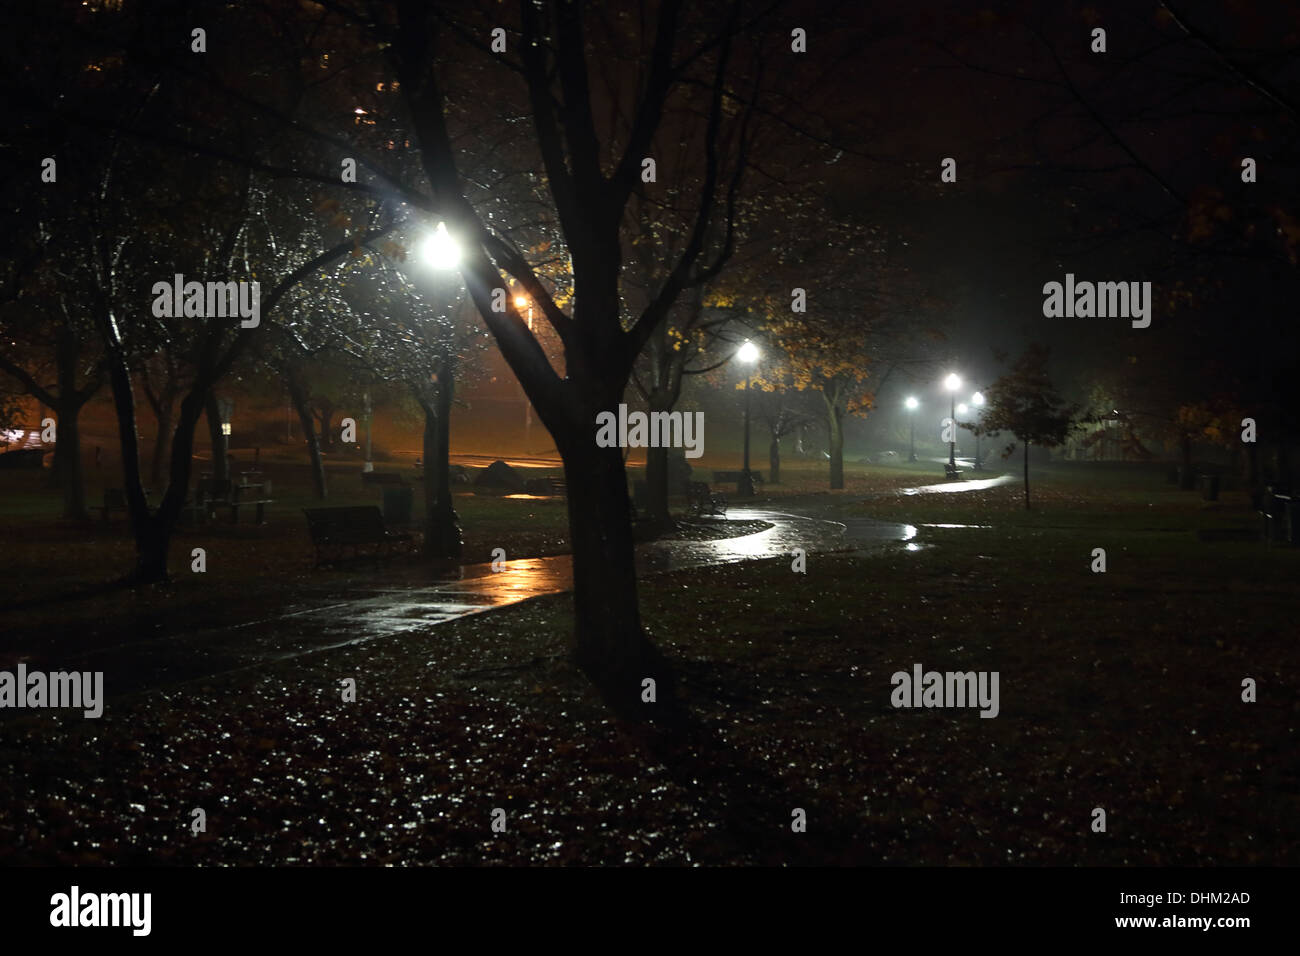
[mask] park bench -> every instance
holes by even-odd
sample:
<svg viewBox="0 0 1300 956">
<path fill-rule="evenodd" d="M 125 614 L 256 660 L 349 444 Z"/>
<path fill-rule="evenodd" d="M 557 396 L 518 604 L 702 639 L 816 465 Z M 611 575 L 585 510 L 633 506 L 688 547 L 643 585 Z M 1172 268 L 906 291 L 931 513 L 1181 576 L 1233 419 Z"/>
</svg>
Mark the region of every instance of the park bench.
<svg viewBox="0 0 1300 956">
<path fill-rule="evenodd" d="M 715 471 L 713 473 L 714 482 L 720 484 L 734 483 L 739 484 L 743 476 L 743 471 L 739 470 L 735 471 Z M 755 486 L 760 486 L 765 482 L 761 472 L 756 470 L 751 470 L 750 474 L 752 481 Z"/>
<path fill-rule="evenodd" d="M 363 484 L 368 485 L 398 485 L 407 484 L 406 478 L 401 474 L 397 472 L 383 472 L 375 471 L 373 472 L 363 472 L 361 476 Z"/>
<path fill-rule="evenodd" d="M 413 539 L 409 534 L 392 532 L 386 527 L 380 510 L 376 505 L 347 507 L 304 509 L 316 554 L 316 565 L 350 556 L 354 558 L 394 553 L 399 550 L 408 549 Z"/>
<path fill-rule="evenodd" d="M 274 499 L 270 498 L 271 490 L 271 481 L 267 480 L 255 482 L 242 481 L 233 487 L 229 503 L 231 510 L 231 523 L 235 525 L 238 521 L 238 514 L 241 507 L 251 506 L 255 508 L 257 525 L 264 524 L 264 510 L 266 505 L 274 503 Z M 248 500 L 242 496 L 245 491 L 253 492 L 257 497 Z"/>
<path fill-rule="evenodd" d="M 945 463 L 945 477 L 949 479 L 957 479 L 962 473 L 961 469 L 954 464 L 950 463 Z"/>
<path fill-rule="evenodd" d="M 554 477 L 526 478 L 524 490 L 526 494 L 541 496 L 567 497 L 567 483 L 564 478 Z"/>
<path fill-rule="evenodd" d="M 713 493 L 707 483 L 701 482 L 689 482 L 687 497 L 687 516 L 698 517 L 708 514 L 725 517 L 727 509 L 727 500 L 724 495 Z"/>
</svg>

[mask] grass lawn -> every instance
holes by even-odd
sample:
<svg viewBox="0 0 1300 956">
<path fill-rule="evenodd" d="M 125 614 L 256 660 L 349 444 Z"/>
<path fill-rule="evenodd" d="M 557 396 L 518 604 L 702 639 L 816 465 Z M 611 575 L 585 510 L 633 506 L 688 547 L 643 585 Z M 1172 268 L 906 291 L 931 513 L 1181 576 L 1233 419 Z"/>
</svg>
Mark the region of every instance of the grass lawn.
<svg viewBox="0 0 1300 956">
<path fill-rule="evenodd" d="M 677 734 L 618 725 L 567 660 L 569 598 L 549 597 L 431 629 L 115 701 L 99 721 L 58 714 L 4 723 L 0 805 L 25 809 L 0 821 L 0 860 L 7 862 L 273 863 L 730 863 L 1243 865 L 1300 863 L 1295 624 L 1300 551 L 1249 541 L 1200 541 L 1196 530 L 1253 525 L 1253 516 L 1234 495 L 1210 504 L 1135 470 L 1089 483 L 1092 471 L 1044 469 L 1039 511 L 1023 514 L 1016 484 L 962 496 L 883 494 L 854 504 L 851 511 L 915 523 L 918 536 L 882 556 L 812 555 L 805 576 L 780 560 L 655 576 L 642 583 L 642 609 L 652 636 L 680 662 L 682 700 L 696 717 L 693 729 Z M 918 663 L 927 669 L 999 672 L 1000 714 L 983 720 L 976 710 L 894 709 L 890 675 Z M 207 810 L 208 831 L 195 837 L 188 828 L 193 807 Z M 340 679 L 356 678 L 358 702 L 341 702 Z M 507 810 L 508 832 L 491 833 L 492 809 Z M 1090 571 L 1095 546 L 1107 550 L 1106 574 Z M 1258 703 L 1240 700 L 1246 676 L 1258 682 Z M 795 807 L 807 812 L 807 833 L 790 832 Z M 1105 834 L 1089 829 L 1097 806 L 1108 814 Z"/>
</svg>

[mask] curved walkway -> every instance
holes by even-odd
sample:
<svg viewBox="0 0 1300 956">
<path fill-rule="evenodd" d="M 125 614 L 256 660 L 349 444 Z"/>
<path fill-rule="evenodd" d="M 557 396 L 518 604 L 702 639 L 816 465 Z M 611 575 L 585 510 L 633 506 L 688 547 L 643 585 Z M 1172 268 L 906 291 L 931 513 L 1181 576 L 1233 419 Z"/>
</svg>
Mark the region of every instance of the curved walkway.
<svg viewBox="0 0 1300 956">
<path fill-rule="evenodd" d="M 170 635 L 89 653 L 74 663 L 77 669 L 112 671 L 112 679 L 105 681 L 112 696 L 263 665 L 269 662 L 422 629 L 480 612 L 571 589 L 572 579 L 569 555 L 507 561 L 505 569 L 495 573 L 488 564 L 461 567 L 459 575 L 424 587 L 369 585 L 356 587 L 336 601 L 227 628 Z M 773 527 L 742 537 L 709 541 L 660 540 L 639 545 L 636 553 L 640 575 L 793 555 L 793 551 L 877 553 L 917 535 L 916 527 L 839 514 L 852 500 L 838 498 L 801 500 L 785 506 L 803 511 L 732 507 L 730 519 L 769 521 Z M 945 482 L 945 491 L 974 490 L 987 482 Z"/>
</svg>

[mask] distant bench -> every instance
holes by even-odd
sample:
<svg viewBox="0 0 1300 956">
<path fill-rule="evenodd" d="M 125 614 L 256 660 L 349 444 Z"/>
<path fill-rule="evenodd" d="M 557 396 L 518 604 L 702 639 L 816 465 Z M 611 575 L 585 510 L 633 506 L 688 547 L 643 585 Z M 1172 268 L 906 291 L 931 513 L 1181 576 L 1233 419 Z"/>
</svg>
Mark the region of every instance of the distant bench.
<svg viewBox="0 0 1300 956">
<path fill-rule="evenodd" d="M 347 557 L 355 558 L 395 553 L 400 550 L 408 550 L 413 540 L 411 534 L 391 532 L 386 526 L 379 506 L 364 506 L 304 509 L 316 554 L 316 565 Z"/>
<path fill-rule="evenodd" d="M 274 503 L 274 499 L 267 496 L 271 493 L 271 481 L 246 482 L 237 483 L 229 479 L 219 479 L 202 476 L 197 483 L 194 500 L 186 502 L 182 514 L 191 521 L 215 519 L 217 508 L 229 508 L 231 513 L 231 524 L 237 524 L 240 507 L 255 507 L 257 524 L 263 524 L 265 519 L 265 506 Z M 242 498 L 243 492 L 251 492 L 258 496 L 254 498 Z"/>
<path fill-rule="evenodd" d="M 530 478 L 525 480 L 525 493 L 533 495 L 544 496 L 567 497 L 567 483 L 565 479 L 560 477 L 544 477 L 540 478 Z"/>
<path fill-rule="evenodd" d="M 375 471 L 371 472 L 362 472 L 362 483 L 365 485 L 403 485 L 407 484 L 407 480 L 401 473 L 395 472 L 384 472 Z"/>
<path fill-rule="evenodd" d="M 713 473 L 713 478 L 714 482 L 719 484 L 738 483 L 742 481 L 744 471 L 715 471 Z M 761 471 L 751 470 L 749 474 L 754 485 L 762 485 L 764 481 Z"/>
</svg>

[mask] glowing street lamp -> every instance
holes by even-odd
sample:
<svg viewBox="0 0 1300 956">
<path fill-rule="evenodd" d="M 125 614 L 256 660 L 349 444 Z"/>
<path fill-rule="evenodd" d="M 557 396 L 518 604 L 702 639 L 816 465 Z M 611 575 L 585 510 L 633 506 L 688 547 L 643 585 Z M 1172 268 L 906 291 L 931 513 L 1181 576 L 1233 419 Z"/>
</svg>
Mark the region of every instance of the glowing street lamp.
<svg viewBox="0 0 1300 956">
<path fill-rule="evenodd" d="M 434 232 L 427 237 L 421 247 L 421 256 L 428 265 L 437 270 L 453 270 L 459 266 L 461 255 L 460 246 L 447 230 L 445 223 L 439 222 Z"/>
<path fill-rule="evenodd" d="M 949 373 L 944 382 L 944 386 L 950 393 L 950 416 L 951 432 L 949 470 L 949 474 L 955 474 L 956 470 L 955 455 L 956 416 L 955 395 L 956 391 L 961 388 L 962 383 L 960 377 L 954 373 Z"/>
<path fill-rule="evenodd" d="M 737 358 L 747 366 L 745 396 L 744 431 L 744 459 L 741 479 L 738 485 L 738 494 L 742 497 L 753 497 L 755 493 L 750 468 L 750 399 L 752 371 L 760 356 L 760 351 L 756 345 L 747 339 L 736 352 Z"/>
<path fill-rule="evenodd" d="M 908 397 L 905 401 L 905 405 L 909 412 L 910 426 L 910 443 L 909 462 L 916 462 L 914 438 L 915 440 L 915 412 L 919 406 L 918 400 L 914 397 Z"/>
</svg>

